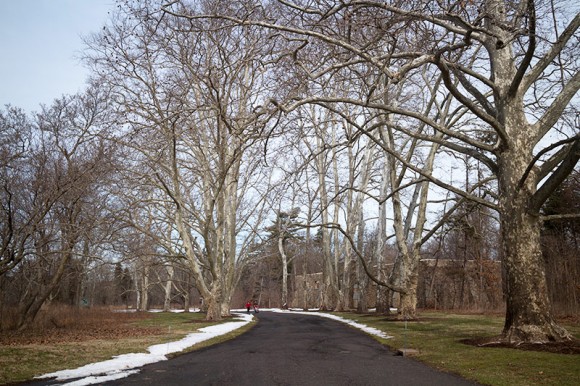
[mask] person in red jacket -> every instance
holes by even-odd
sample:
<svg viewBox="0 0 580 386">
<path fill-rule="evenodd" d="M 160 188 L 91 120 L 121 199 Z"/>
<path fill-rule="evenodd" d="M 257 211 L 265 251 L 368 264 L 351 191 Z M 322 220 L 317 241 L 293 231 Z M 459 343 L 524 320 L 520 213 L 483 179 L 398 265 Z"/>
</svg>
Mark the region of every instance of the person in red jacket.
<svg viewBox="0 0 580 386">
<path fill-rule="evenodd" d="M 246 304 L 247 312 L 248 313 L 250 313 L 250 310 L 252 306 L 252 304 L 250 300 L 248 300 Z"/>
</svg>

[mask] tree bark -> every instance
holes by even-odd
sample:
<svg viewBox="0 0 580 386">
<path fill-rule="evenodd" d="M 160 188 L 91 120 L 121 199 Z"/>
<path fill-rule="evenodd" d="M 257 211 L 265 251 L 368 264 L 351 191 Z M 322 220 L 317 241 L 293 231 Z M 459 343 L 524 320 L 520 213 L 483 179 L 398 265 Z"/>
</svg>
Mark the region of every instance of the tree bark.
<svg viewBox="0 0 580 386">
<path fill-rule="evenodd" d="M 33 323 L 41 308 L 51 294 L 58 286 L 71 256 L 72 251 L 64 251 L 62 255 L 58 268 L 47 285 L 42 285 L 35 296 L 30 298 L 30 301 L 24 304 L 19 307 L 17 327 L 19 331 L 25 330 Z"/>
<path fill-rule="evenodd" d="M 278 249 L 281 257 L 282 263 L 282 285 L 281 302 L 281 306 L 284 310 L 288 308 L 288 259 L 284 249 L 284 231 L 280 228 L 278 238 Z M 284 225 L 285 224 L 281 224 L 283 229 Z M 282 219 L 278 221 L 283 221 Z"/>
<path fill-rule="evenodd" d="M 508 342 L 515 343 L 524 341 L 539 343 L 572 339 L 571 335 L 554 321 L 551 311 L 540 241 L 540 235 L 541 223 L 539 217 L 528 213 L 528 204 L 536 184 L 528 184 L 520 189 L 516 185 L 519 179 L 513 177 L 522 175 L 522 170 L 516 170 L 526 166 L 528 162 L 517 162 L 522 157 L 507 151 L 502 160 L 500 167 L 501 172 L 499 182 L 502 193 L 500 218 L 504 257 L 502 263 L 505 271 L 506 305 L 506 315 L 503 333 L 503 339 Z"/>
<path fill-rule="evenodd" d="M 68 212 L 65 218 L 59 221 L 61 242 L 61 250 L 52 257 L 50 252 L 43 257 L 49 259 L 54 258 L 58 260 L 56 269 L 52 274 L 47 284 L 43 283 L 35 290 L 34 296 L 30 296 L 30 300 L 21 305 L 19 309 L 17 327 L 20 331 L 24 330 L 32 324 L 42 307 L 59 285 L 67 267 L 72 258 L 73 252 L 79 237 L 76 229 L 69 224 L 74 224 L 79 212 L 79 207 L 74 207 L 65 212 Z"/>
<path fill-rule="evenodd" d="M 204 298 L 204 301 L 207 307 L 206 316 L 206 320 L 211 321 L 217 321 L 222 319 L 222 305 L 220 300 L 219 302 L 220 294 L 220 288 L 214 288 L 214 292 L 213 290 L 208 297 Z"/>
<path fill-rule="evenodd" d="M 336 304 L 336 300 L 338 289 L 338 283 L 336 283 L 336 275 L 335 268 L 331 253 L 331 239 L 329 229 L 323 225 L 320 230 L 323 255 L 323 284 L 322 282 L 320 309 L 325 310 L 332 309 Z M 324 150 L 324 143 L 321 132 L 317 132 L 317 150 L 316 164 L 319 186 L 319 194 L 321 210 L 321 216 L 322 224 L 329 224 L 329 203 L 326 179 L 327 165 L 325 161 L 326 154 Z M 316 127 L 322 130 L 327 129 L 326 125 L 319 125 L 315 117 L 317 113 L 314 108 L 310 111 Z"/>
<path fill-rule="evenodd" d="M 175 272 L 173 265 L 170 263 L 168 263 L 167 268 L 168 279 L 167 280 L 164 287 L 164 304 L 163 311 L 165 312 L 169 312 L 171 307 L 171 293 L 173 286 L 174 271 Z"/>
</svg>

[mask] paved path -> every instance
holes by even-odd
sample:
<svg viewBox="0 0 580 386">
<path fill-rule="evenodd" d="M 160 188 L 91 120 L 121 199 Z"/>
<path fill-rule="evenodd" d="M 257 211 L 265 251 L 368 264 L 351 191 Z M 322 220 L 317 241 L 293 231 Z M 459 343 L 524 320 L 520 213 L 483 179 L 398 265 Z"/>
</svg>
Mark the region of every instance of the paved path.
<svg viewBox="0 0 580 386">
<path fill-rule="evenodd" d="M 286 313 L 259 312 L 257 326 L 236 339 L 198 351 L 182 355 L 170 360 L 145 366 L 139 374 L 106 384 L 111 385 L 304 385 L 333 385 L 475 385 L 456 376 L 436 371 L 414 360 L 396 355 L 364 333 L 339 322 L 315 316 Z"/>
</svg>

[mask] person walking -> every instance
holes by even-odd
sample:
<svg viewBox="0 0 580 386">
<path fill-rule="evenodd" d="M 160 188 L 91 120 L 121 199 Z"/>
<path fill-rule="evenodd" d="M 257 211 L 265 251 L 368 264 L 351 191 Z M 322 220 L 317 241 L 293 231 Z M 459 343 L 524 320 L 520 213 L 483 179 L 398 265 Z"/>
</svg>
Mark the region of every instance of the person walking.
<svg viewBox="0 0 580 386">
<path fill-rule="evenodd" d="M 252 308 L 252 304 L 250 300 L 248 300 L 246 304 L 247 312 L 248 313 L 250 313 L 250 309 Z"/>
<path fill-rule="evenodd" d="M 254 301 L 253 306 L 254 312 L 257 313 L 259 312 L 258 303 L 257 301 Z"/>
</svg>

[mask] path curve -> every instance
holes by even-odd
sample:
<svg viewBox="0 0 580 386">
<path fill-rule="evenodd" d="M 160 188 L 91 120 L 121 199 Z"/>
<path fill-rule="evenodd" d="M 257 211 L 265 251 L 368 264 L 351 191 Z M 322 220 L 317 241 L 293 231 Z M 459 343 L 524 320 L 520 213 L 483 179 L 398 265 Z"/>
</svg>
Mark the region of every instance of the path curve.
<svg viewBox="0 0 580 386">
<path fill-rule="evenodd" d="M 109 385 L 241 385 L 317 385 L 469 385 L 475 384 L 454 375 L 436 371 L 412 359 L 399 356 L 364 333 L 337 321 L 316 316 L 288 313 L 259 312 L 257 325 L 249 331 L 233 340 L 179 356 L 173 359 L 145 366 L 139 373 L 120 380 L 105 383 Z"/>
</svg>

